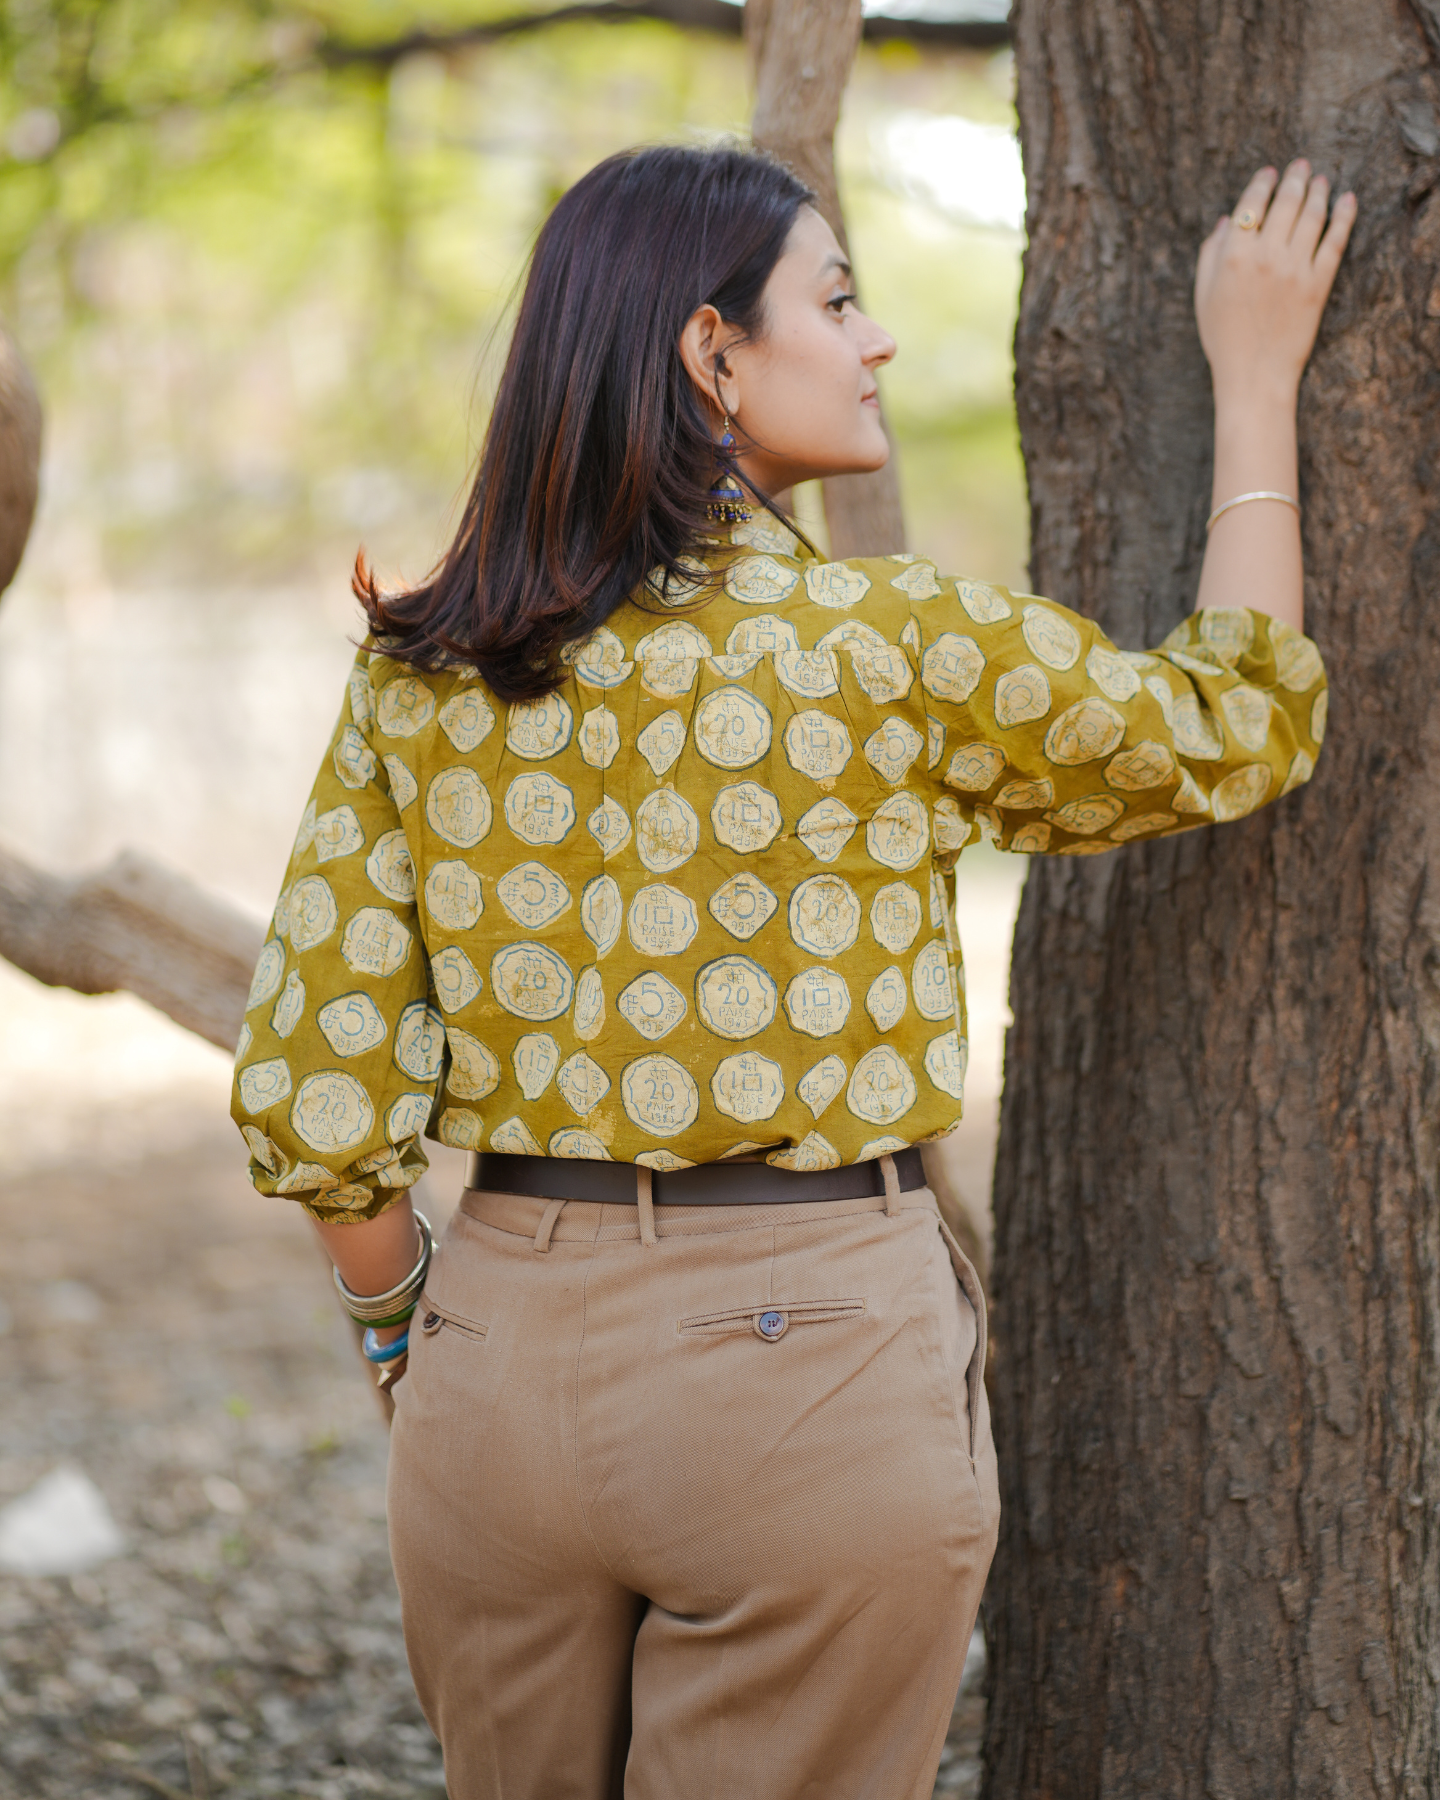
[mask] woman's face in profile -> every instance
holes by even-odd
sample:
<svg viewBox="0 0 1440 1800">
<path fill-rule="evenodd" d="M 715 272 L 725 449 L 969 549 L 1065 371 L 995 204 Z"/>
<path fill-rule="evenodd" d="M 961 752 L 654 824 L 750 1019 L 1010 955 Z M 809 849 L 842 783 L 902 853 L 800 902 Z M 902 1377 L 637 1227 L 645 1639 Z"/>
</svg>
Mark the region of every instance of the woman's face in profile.
<svg viewBox="0 0 1440 1800">
<path fill-rule="evenodd" d="M 680 349 L 692 376 L 713 407 L 716 388 L 714 357 L 720 351 L 729 374 L 719 373 L 719 390 L 732 421 L 742 471 L 764 492 L 777 494 L 797 482 L 825 475 L 876 470 L 887 461 L 889 448 L 880 415 L 875 371 L 895 355 L 895 340 L 854 305 L 850 266 L 829 225 L 812 207 L 802 207 L 765 289 L 766 329 L 758 340 L 742 344 L 711 307 L 701 308 L 686 326 Z"/>
</svg>

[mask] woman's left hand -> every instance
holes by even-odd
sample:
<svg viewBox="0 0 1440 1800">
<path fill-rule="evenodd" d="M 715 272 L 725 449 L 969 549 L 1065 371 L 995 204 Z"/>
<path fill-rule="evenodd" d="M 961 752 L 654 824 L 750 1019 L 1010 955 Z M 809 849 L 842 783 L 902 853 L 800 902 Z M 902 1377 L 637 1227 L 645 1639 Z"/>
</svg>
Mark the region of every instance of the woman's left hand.
<svg viewBox="0 0 1440 1800">
<path fill-rule="evenodd" d="M 1260 170 L 1247 186 L 1233 215 L 1221 218 L 1200 250 L 1195 287 L 1195 307 L 1201 342 L 1211 367 L 1217 405 L 1229 398 L 1293 402 L 1357 213 L 1356 195 L 1347 192 L 1338 198 L 1326 226 L 1330 184 L 1303 159 L 1296 159 L 1279 179 L 1273 167 Z"/>
</svg>

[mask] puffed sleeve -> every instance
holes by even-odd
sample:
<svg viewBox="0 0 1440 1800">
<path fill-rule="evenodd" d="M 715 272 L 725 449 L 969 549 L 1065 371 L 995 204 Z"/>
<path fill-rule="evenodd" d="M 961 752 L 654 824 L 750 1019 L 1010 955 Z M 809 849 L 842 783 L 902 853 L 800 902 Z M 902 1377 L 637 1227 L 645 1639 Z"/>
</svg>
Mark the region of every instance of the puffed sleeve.
<svg viewBox="0 0 1440 1800">
<path fill-rule="evenodd" d="M 232 1113 L 250 1149 L 250 1175 L 260 1192 L 294 1197 L 322 1221 L 369 1219 L 388 1209 L 428 1166 L 419 1140 L 433 1106 L 444 1055 L 444 1025 L 431 997 L 428 965 L 417 922 L 414 872 L 395 786 L 407 773 L 394 758 L 382 760 L 373 745 L 374 703 L 366 652 L 360 652 L 336 728 L 303 816 L 269 935 L 258 960 L 236 1057 Z"/>
<path fill-rule="evenodd" d="M 911 605 L 916 649 L 934 746 L 943 732 L 943 745 L 932 761 L 938 844 L 947 839 L 956 847 L 977 833 L 1014 852 L 1087 854 L 1248 814 L 1309 780 L 1325 731 L 1327 692 L 1324 666 L 1315 644 L 1291 627 L 1256 611 L 1212 608 L 1193 614 L 1153 652 L 1118 651 L 1093 622 L 1051 602 L 972 582 L 944 582 L 931 601 Z"/>
</svg>

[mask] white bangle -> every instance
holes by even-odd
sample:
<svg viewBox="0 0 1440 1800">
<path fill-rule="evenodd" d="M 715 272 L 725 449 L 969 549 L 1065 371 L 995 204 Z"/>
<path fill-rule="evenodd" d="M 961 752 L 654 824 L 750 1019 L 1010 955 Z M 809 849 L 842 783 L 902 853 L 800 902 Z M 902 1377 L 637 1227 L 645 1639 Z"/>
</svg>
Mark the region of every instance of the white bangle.
<svg viewBox="0 0 1440 1800">
<path fill-rule="evenodd" d="M 1214 510 L 1206 521 L 1207 535 L 1221 516 L 1232 508 L 1253 501 L 1276 501 L 1288 505 L 1299 514 L 1301 510 L 1298 501 L 1289 495 L 1272 491 L 1255 491 L 1240 495 L 1226 502 Z"/>
</svg>

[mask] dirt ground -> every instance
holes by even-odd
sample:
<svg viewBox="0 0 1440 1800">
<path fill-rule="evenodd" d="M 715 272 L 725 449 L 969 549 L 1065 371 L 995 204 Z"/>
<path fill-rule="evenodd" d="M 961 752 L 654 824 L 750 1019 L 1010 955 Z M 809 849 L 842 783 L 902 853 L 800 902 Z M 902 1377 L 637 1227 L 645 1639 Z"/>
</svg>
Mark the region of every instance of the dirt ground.
<svg viewBox="0 0 1440 1800">
<path fill-rule="evenodd" d="M 57 1580 L 0 1575 L 0 1795 L 6 1800 L 129 1800 L 146 1793 L 184 1800 L 379 1797 L 437 1800 L 445 1793 L 438 1749 L 419 1712 L 405 1666 L 383 1523 L 386 1434 L 319 1259 L 296 1208 L 257 1199 L 245 1180 L 231 1129 L 212 1109 L 163 1101 L 149 1101 L 153 1119 L 117 1146 L 94 1134 L 0 1184 L 1 1506 L 61 1463 L 79 1467 L 99 1485 L 125 1536 L 125 1552 L 84 1574 Z M 935 1796 L 955 1800 L 976 1792 L 982 1705 L 973 1653 Z M 456 1171 L 432 1174 L 426 1208 L 437 1225 Z"/>
</svg>

